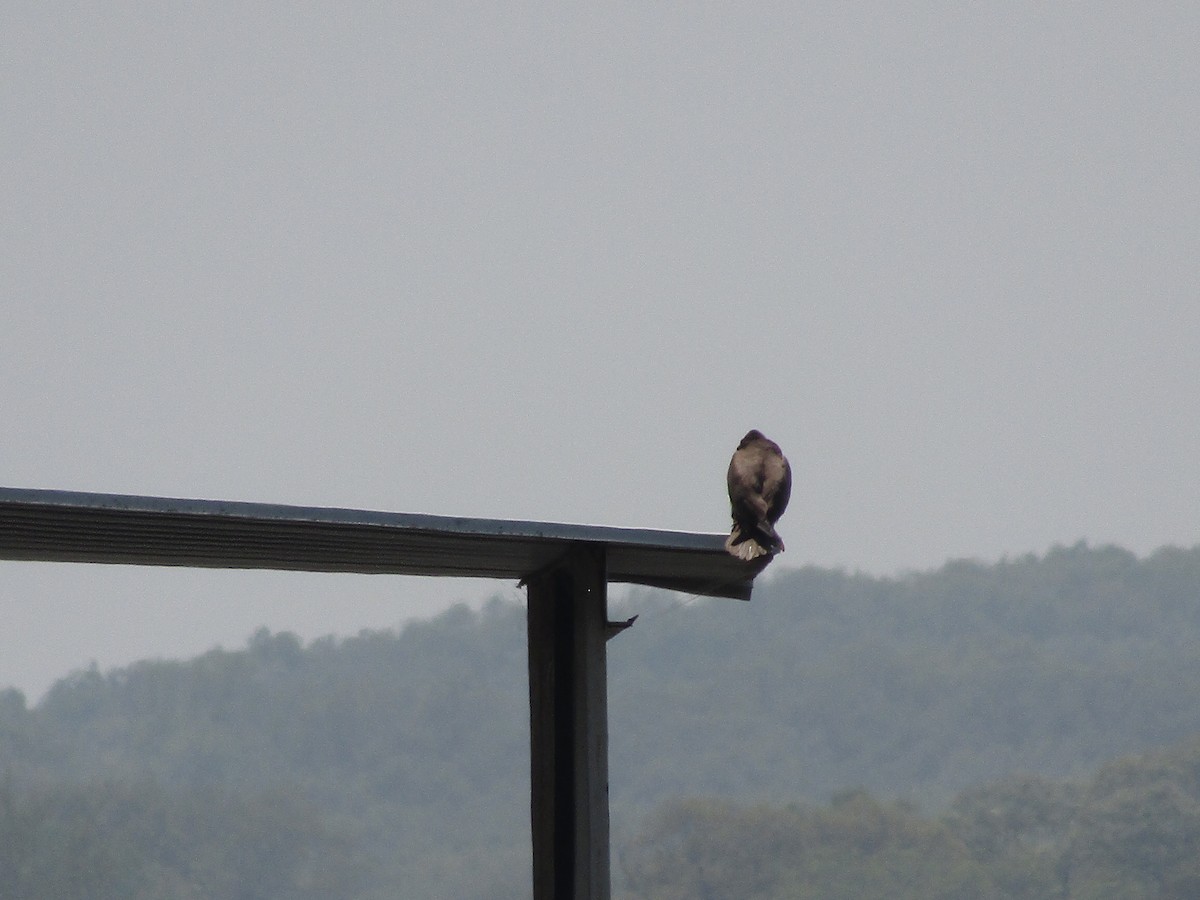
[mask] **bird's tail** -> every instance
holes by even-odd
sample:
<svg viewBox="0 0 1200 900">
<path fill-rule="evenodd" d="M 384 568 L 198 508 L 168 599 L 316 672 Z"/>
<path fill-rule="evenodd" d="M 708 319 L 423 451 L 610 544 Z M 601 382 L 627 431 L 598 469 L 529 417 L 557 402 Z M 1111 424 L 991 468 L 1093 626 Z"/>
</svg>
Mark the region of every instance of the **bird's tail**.
<svg viewBox="0 0 1200 900">
<path fill-rule="evenodd" d="M 757 522 L 755 527 L 758 534 L 766 539 L 766 543 L 773 547 L 782 548 L 782 542 L 772 523 L 764 517 Z"/>
<path fill-rule="evenodd" d="M 735 523 L 729 536 L 725 542 L 725 549 L 732 555 L 744 561 L 749 562 L 761 557 L 775 554 L 784 550 L 783 542 L 773 530 L 769 536 L 764 534 L 760 536 L 753 534 L 743 534 L 740 527 Z"/>
</svg>

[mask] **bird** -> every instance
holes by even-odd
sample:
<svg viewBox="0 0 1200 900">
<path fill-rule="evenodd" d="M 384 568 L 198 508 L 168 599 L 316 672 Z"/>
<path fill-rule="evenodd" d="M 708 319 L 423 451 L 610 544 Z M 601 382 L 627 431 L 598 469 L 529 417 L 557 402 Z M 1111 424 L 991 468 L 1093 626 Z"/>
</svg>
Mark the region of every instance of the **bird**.
<svg viewBox="0 0 1200 900">
<path fill-rule="evenodd" d="M 726 550 L 734 556 L 747 562 L 783 551 L 784 545 L 774 526 L 787 507 L 791 490 L 791 473 L 789 464 L 777 444 L 755 429 L 744 436 L 732 456 L 727 473 L 727 482 L 733 522 L 731 532 L 725 543 Z"/>
</svg>

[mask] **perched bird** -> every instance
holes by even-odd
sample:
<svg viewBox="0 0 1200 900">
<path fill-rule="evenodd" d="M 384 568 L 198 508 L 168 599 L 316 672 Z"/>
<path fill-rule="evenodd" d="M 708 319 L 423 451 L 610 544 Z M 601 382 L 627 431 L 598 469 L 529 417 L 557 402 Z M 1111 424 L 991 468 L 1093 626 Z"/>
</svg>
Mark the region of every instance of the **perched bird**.
<svg viewBox="0 0 1200 900">
<path fill-rule="evenodd" d="M 728 552 L 744 561 L 751 561 L 759 557 L 783 551 L 785 546 L 773 526 L 786 509 L 791 491 L 791 474 L 789 465 L 778 445 L 756 430 L 751 430 L 742 439 L 730 462 L 727 479 L 733 525 L 725 546 Z"/>
</svg>

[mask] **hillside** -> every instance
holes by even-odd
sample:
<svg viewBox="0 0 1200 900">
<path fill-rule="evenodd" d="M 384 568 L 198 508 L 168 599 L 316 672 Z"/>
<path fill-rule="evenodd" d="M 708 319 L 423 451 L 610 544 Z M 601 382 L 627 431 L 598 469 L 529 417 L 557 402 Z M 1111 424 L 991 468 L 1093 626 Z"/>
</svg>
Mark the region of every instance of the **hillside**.
<svg viewBox="0 0 1200 900">
<path fill-rule="evenodd" d="M 749 607 L 720 602 L 643 622 L 609 646 L 614 768 L 626 780 L 613 788 L 623 800 L 709 792 L 747 798 L 823 798 L 852 784 L 934 805 L 967 786 L 1023 770 L 1055 777 L 1084 774 L 1113 757 L 1179 740 L 1200 730 L 1200 643 L 1200 550 L 1163 550 L 1142 561 L 1118 548 L 1079 545 L 990 565 L 962 561 L 897 579 L 879 579 L 814 568 L 783 573 L 762 585 Z"/>
<path fill-rule="evenodd" d="M 936 811 L 964 789 L 1026 772 L 1046 778 L 1084 777 L 1110 759 L 1200 735 L 1200 551 L 1166 549 L 1140 560 L 1121 549 L 1080 545 L 989 565 L 955 561 L 936 571 L 885 579 L 814 568 L 781 572 L 761 583 L 751 604 L 639 593 L 613 615 L 641 613 L 638 623 L 609 644 L 612 795 L 615 845 L 626 846 L 663 803 L 690 796 L 720 796 L 731 802 L 819 802 L 851 786 Z M 84 834 L 87 809 L 116 822 L 141 803 L 161 820 L 192 806 L 187 822 L 215 821 L 241 803 L 241 820 L 296 824 L 287 855 L 259 830 L 263 858 L 287 859 L 291 880 L 261 897 L 348 896 L 361 900 L 394 895 L 504 898 L 528 896 L 528 805 L 524 615 L 521 605 L 494 601 L 478 614 L 460 607 L 426 623 L 303 646 L 290 634 L 257 633 L 242 651 L 217 650 L 187 662 L 147 661 L 114 672 L 80 671 L 60 681 L 34 709 L 14 690 L 0 694 L 0 770 L 7 778 L 3 802 L 26 823 L 40 821 L 30 810 L 71 810 Z M 159 861 L 156 878 L 180 891 L 222 868 L 220 845 L 192 875 Z M 339 882 L 340 895 L 315 886 L 314 857 L 360 874 Z M 137 858 L 138 830 L 131 824 L 115 860 Z M 253 856 L 254 835 L 242 835 L 243 855 Z M 135 896 L 125 884 L 112 896 Z"/>
<path fill-rule="evenodd" d="M 696 897 L 736 897 L 757 900 L 1057 900 L 1193 900 L 1200 895 L 1200 740 L 1194 739 L 1163 751 L 1114 761 L 1084 781 L 1060 782 L 1033 776 L 1015 776 L 958 794 L 947 814 L 932 819 L 902 802 L 883 803 L 860 789 L 839 793 L 827 807 L 801 803 L 748 805 L 704 797 L 672 802 L 655 813 L 620 856 L 628 900 L 673 900 Z"/>
</svg>

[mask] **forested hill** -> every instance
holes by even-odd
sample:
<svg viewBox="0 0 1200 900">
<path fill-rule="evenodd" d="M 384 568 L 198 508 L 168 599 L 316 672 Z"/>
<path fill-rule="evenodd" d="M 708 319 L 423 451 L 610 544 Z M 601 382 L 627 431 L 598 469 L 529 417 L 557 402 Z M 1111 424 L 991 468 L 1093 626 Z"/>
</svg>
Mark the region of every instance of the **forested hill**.
<svg viewBox="0 0 1200 900">
<path fill-rule="evenodd" d="M 851 786 L 937 808 L 959 790 L 1023 771 L 1051 777 L 1088 774 L 1104 761 L 1200 733 L 1200 549 L 1166 549 L 1140 560 L 1121 549 L 1080 545 L 991 565 L 955 561 L 936 571 L 886 579 L 815 568 L 779 572 L 759 584 L 753 602 L 685 600 L 675 595 L 638 594 L 613 616 L 641 613 L 638 623 L 610 643 L 611 782 L 615 841 L 629 840 L 644 815 L 672 798 L 714 794 L 740 801 L 818 801 Z M 0 809 L 104 809 L 107 822 L 130 820 L 125 853 L 138 844 L 137 810 L 146 805 L 159 822 L 183 808 L 193 826 L 236 810 L 240 822 L 286 822 L 296 831 L 291 846 L 289 886 L 260 896 L 394 896 L 400 884 L 408 896 L 503 897 L 527 894 L 528 838 L 527 710 L 523 607 L 495 600 L 478 614 L 461 607 L 405 629 L 302 644 L 290 635 L 259 632 L 242 651 L 214 651 L 187 662 L 147 661 L 115 672 L 82 671 L 62 680 L 32 709 L 17 692 L 0 693 L 0 773 L 7 776 Z M 236 844 L 206 851 L 211 872 L 228 870 L 229 859 L 247 860 L 261 838 L 265 860 L 281 856 L 263 833 L 237 833 Z M 159 867 L 157 896 L 184 896 L 202 876 Z M 339 879 L 339 894 L 315 875 L 343 864 L 364 880 Z M 63 866 L 50 854 L 47 872 Z M 124 884 L 112 896 L 134 896 Z"/>
<path fill-rule="evenodd" d="M 1060 782 L 1032 776 L 1016 776 L 959 794 L 948 813 L 934 819 L 900 801 L 882 802 L 861 789 L 841 792 L 827 805 L 794 803 L 746 805 L 714 798 L 695 798 L 669 803 L 647 819 L 643 832 L 621 850 L 622 900 L 673 900 L 708 897 L 766 900 L 1172 900 L 1196 900 L 1200 895 L 1200 739 L 1111 763 L 1083 782 Z"/>
<path fill-rule="evenodd" d="M 646 621 L 610 644 L 610 703 L 614 711 L 613 755 L 624 784 L 613 784 L 620 797 L 652 797 L 709 790 L 742 797 L 826 797 L 848 785 L 938 803 L 961 788 L 1019 770 L 1055 776 L 1082 774 L 1119 755 L 1176 741 L 1200 730 L 1200 549 L 1164 549 L 1141 561 L 1121 548 L 1078 545 L 990 565 L 958 561 L 931 572 L 887 580 L 814 568 L 783 573 L 759 586 L 749 607 L 722 602 Z"/>
</svg>

